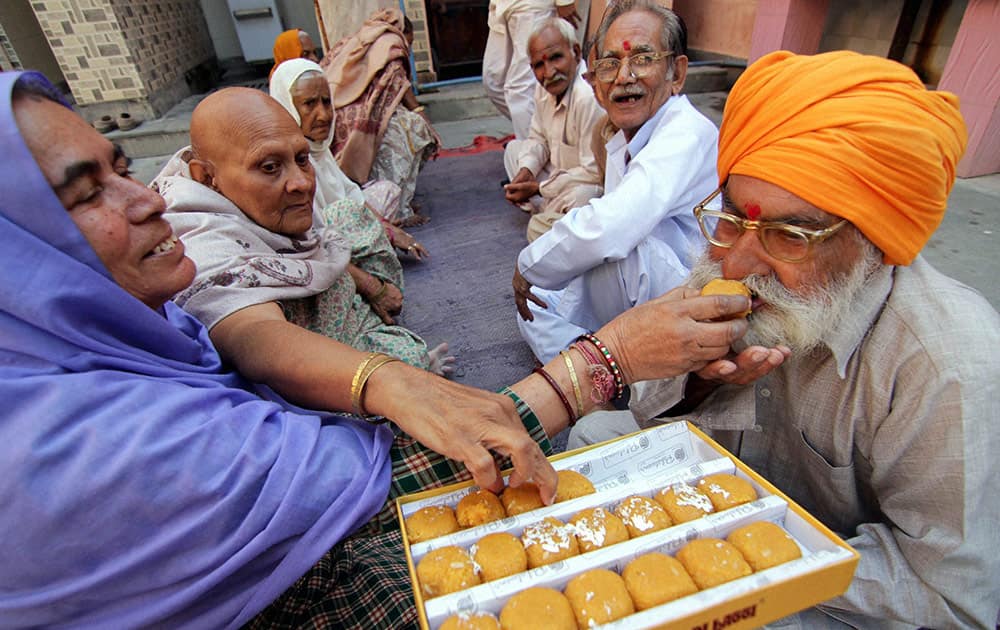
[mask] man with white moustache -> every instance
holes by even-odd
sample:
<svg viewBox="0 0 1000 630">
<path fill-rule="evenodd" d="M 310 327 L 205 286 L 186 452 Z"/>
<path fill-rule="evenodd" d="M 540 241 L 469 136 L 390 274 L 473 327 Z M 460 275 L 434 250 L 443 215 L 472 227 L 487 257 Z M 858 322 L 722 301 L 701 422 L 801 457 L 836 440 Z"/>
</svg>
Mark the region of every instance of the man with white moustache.
<svg viewBox="0 0 1000 630">
<path fill-rule="evenodd" d="M 657 297 L 681 284 L 689 273 L 692 253 L 701 249 L 704 241 L 690 208 L 714 189 L 717 134 L 716 126 L 697 111 L 681 92 L 687 74 L 686 30 L 680 17 L 651 0 L 624 0 L 609 7 L 595 36 L 596 58 L 590 69 L 597 100 L 605 107 L 611 123 L 619 130 L 608 143 L 603 196 L 571 210 L 545 233 L 520 252 L 512 282 L 522 336 L 542 363 L 549 361 L 584 332 L 597 328 L 629 308 Z"/>
<path fill-rule="evenodd" d="M 693 209 L 711 245 L 693 270 L 689 285 L 698 289 L 715 277 L 742 281 L 754 295 L 748 331 L 728 359 L 681 378 L 635 384 L 629 411 L 604 413 L 579 422 L 570 439 L 570 448 L 655 424 L 685 419 L 700 427 L 842 537 L 861 554 L 853 582 L 845 594 L 780 623 L 777 627 L 825 628 L 995 628 L 1000 606 L 1000 556 L 996 555 L 1000 437 L 995 424 L 1000 415 L 1000 317 L 979 293 L 938 272 L 918 254 L 941 221 L 968 136 L 954 94 L 928 91 L 911 69 L 891 61 L 844 51 L 811 56 L 774 52 L 750 66 L 730 92 L 720 133 L 718 167 L 722 212 L 707 210 L 704 201 Z"/>
<path fill-rule="evenodd" d="M 527 56 L 528 38 L 538 24 L 547 18 L 556 17 L 566 20 L 575 27 L 580 19 L 575 0 L 490 0 L 488 12 L 489 33 L 483 59 L 483 85 L 488 97 L 502 115 L 510 119 L 517 139 L 524 139 L 528 137 L 534 105 L 533 94 L 534 82 Z"/>
<path fill-rule="evenodd" d="M 532 213 L 527 229 L 527 238 L 530 243 L 546 231 L 570 209 L 584 205 L 592 198 L 600 196 L 603 191 L 599 172 L 590 141 L 593 129 L 604 115 L 591 87 L 579 72 L 581 49 L 575 40 L 575 31 L 566 20 L 551 18 L 536 28 L 529 40 L 528 49 L 532 70 L 538 83 L 535 88 L 535 107 L 529 137 L 525 140 L 512 140 L 505 148 L 504 161 L 510 183 L 505 186 L 505 199 Z"/>
</svg>

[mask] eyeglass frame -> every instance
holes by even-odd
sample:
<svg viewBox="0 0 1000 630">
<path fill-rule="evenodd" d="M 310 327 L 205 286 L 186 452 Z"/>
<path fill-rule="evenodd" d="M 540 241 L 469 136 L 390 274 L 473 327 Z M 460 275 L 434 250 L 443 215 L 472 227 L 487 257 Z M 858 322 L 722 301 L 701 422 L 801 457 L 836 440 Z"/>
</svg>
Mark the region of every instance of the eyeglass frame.
<svg viewBox="0 0 1000 630">
<path fill-rule="evenodd" d="M 800 263 L 810 258 L 814 244 L 827 240 L 849 223 L 845 218 L 828 227 L 820 230 L 809 229 L 783 222 L 760 221 L 747 219 L 724 211 L 707 210 L 705 206 L 721 193 L 724 193 L 725 184 L 719 186 L 716 190 L 692 209 L 703 235 L 713 245 L 727 249 L 731 249 L 747 230 L 753 230 L 757 232 L 758 239 L 767 254 L 778 260 L 789 263 Z M 805 254 L 800 258 L 790 259 L 786 256 L 780 256 L 772 252 L 763 237 L 763 230 L 767 228 L 772 228 L 802 237 L 806 242 Z M 709 231 L 702 216 L 730 222 L 739 227 L 740 233 L 732 243 L 726 244 L 715 239 L 714 231 Z"/>
<path fill-rule="evenodd" d="M 629 73 L 635 78 L 642 78 L 649 75 L 646 73 L 639 75 L 633 69 L 632 59 L 636 57 L 645 56 L 653 57 L 653 63 L 657 62 L 663 59 L 667 59 L 677 54 L 672 51 L 663 51 L 659 52 L 639 52 L 622 58 L 614 57 L 606 57 L 595 59 L 593 63 L 593 67 L 588 69 L 592 74 L 593 79 L 605 83 L 613 83 L 621 71 L 621 67 L 627 62 Z M 614 70 L 614 75 L 607 79 L 602 79 L 599 75 L 601 62 L 616 62 L 619 66 Z M 651 69 L 653 64 L 649 64 Z"/>
</svg>

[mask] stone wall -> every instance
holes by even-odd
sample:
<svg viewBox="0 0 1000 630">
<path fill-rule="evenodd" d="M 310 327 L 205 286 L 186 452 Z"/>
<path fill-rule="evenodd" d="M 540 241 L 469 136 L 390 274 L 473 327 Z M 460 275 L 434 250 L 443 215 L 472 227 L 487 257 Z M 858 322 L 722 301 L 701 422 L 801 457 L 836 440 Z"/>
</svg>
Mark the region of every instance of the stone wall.
<svg viewBox="0 0 1000 630">
<path fill-rule="evenodd" d="M 22 69 L 23 67 L 15 49 L 11 44 L 10 40 L 1 22 L 0 25 L 0 71 L 6 71 Z"/>
<path fill-rule="evenodd" d="M 33 0 L 32 7 L 80 109 L 97 114 L 125 111 L 145 117 L 160 115 L 190 92 L 184 74 L 215 56 L 198 0 Z"/>
<path fill-rule="evenodd" d="M 64 77 L 34 14 L 29 0 L 2 0 L 0 4 L 0 57 L 0 68 L 7 70 L 14 69 L 33 69 L 41 72 L 54 84 L 68 92 Z"/>
</svg>

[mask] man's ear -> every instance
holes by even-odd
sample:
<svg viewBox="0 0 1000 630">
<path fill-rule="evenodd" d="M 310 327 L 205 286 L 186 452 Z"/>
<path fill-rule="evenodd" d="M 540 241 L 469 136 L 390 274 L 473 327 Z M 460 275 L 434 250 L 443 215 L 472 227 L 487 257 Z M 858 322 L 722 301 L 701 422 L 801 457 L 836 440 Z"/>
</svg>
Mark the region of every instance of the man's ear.
<svg viewBox="0 0 1000 630">
<path fill-rule="evenodd" d="M 579 43 L 574 43 L 572 46 L 572 50 L 575 58 L 577 62 L 580 62 L 582 57 L 582 51 L 581 47 Z"/>
<path fill-rule="evenodd" d="M 672 83 L 671 87 L 672 95 L 680 94 L 683 88 L 686 79 L 686 75 L 688 67 L 688 58 L 686 55 L 682 55 L 675 58 L 674 63 L 674 69 Z"/>
<path fill-rule="evenodd" d="M 191 158 L 188 164 L 192 179 L 213 190 L 217 190 L 215 183 L 215 171 L 214 164 L 209 161 L 196 158 Z"/>
</svg>

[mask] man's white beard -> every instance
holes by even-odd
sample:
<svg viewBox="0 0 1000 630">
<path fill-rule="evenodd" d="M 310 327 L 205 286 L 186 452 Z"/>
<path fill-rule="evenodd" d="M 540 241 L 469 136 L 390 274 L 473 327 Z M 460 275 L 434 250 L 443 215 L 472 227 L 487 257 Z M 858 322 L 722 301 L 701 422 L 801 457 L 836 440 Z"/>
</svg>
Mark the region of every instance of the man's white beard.
<svg viewBox="0 0 1000 630">
<path fill-rule="evenodd" d="M 749 318 L 749 331 L 736 346 L 737 350 L 753 345 L 768 347 L 787 345 L 795 354 L 804 354 L 818 347 L 835 329 L 850 325 L 849 315 L 861 291 L 865 288 L 868 278 L 881 264 L 882 253 L 873 245 L 865 240 L 861 257 L 847 273 L 833 279 L 825 286 L 812 285 L 795 294 L 785 287 L 774 274 L 764 276 L 753 274 L 741 279 L 751 292 L 767 304 L 758 311 L 754 311 Z M 712 279 L 722 277 L 721 262 L 713 261 L 705 250 L 696 261 L 687 284 L 700 289 Z"/>
</svg>

